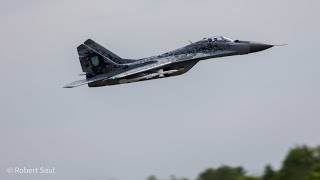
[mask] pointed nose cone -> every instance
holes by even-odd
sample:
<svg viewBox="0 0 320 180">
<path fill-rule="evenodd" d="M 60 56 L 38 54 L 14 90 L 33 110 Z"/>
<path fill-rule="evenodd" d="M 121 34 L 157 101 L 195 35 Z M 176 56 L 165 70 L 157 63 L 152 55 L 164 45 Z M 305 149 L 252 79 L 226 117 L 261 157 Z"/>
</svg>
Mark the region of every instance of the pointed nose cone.
<svg viewBox="0 0 320 180">
<path fill-rule="evenodd" d="M 252 53 L 262 51 L 270 48 L 274 46 L 273 45 L 265 44 L 260 43 L 250 42 L 250 53 Z"/>
</svg>

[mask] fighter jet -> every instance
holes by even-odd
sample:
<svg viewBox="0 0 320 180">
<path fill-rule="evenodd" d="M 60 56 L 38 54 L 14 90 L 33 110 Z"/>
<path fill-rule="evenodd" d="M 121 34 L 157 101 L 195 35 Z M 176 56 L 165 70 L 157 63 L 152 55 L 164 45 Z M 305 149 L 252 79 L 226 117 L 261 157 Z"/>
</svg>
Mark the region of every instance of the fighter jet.
<svg viewBox="0 0 320 180">
<path fill-rule="evenodd" d="M 193 43 L 181 48 L 159 55 L 141 59 L 126 59 L 122 58 L 90 39 L 89 39 L 77 47 L 80 63 L 86 79 L 76 81 L 64 87 L 67 88 L 71 88 L 87 84 L 90 87 L 96 87 L 129 83 L 181 75 L 187 72 L 200 61 L 215 58 L 253 53 L 268 49 L 274 46 L 274 45 L 238 40 L 233 40 L 226 37 L 218 36 L 213 37 L 209 37 Z"/>
</svg>

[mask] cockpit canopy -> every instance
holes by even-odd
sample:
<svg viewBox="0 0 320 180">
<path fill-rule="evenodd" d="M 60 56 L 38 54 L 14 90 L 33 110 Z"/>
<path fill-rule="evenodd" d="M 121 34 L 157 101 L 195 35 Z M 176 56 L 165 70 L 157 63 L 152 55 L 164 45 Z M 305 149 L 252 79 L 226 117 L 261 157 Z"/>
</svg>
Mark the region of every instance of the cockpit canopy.
<svg viewBox="0 0 320 180">
<path fill-rule="evenodd" d="M 226 37 L 220 36 L 212 36 L 214 37 L 203 38 L 205 39 L 201 40 L 201 42 L 205 42 L 209 41 L 210 42 L 235 42 L 231 39 Z"/>
</svg>

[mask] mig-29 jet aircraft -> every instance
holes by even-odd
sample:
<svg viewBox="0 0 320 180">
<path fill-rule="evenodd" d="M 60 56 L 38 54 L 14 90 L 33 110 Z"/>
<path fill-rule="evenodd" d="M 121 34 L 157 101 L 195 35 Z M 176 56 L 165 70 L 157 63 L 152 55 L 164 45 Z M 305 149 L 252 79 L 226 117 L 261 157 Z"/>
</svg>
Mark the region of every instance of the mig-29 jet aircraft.
<svg viewBox="0 0 320 180">
<path fill-rule="evenodd" d="M 272 47 L 275 45 L 256 43 L 248 41 L 232 40 L 228 38 L 220 36 L 205 38 L 199 41 L 190 44 L 184 47 L 156 56 L 136 60 L 130 59 L 124 59 L 113 53 L 92 40 L 89 39 L 79 46 L 77 48 L 82 69 L 86 76 L 86 79 L 76 81 L 64 87 L 67 88 L 71 88 L 87 84 L 90 87 L 96 87 L 121 84 L 168 77 L 180 75 L 185 73 L 191 69 L 196 64 L 200 61 L 208 59 L 228 56 L 249 54 L 267 49 Z"/>
</svg>

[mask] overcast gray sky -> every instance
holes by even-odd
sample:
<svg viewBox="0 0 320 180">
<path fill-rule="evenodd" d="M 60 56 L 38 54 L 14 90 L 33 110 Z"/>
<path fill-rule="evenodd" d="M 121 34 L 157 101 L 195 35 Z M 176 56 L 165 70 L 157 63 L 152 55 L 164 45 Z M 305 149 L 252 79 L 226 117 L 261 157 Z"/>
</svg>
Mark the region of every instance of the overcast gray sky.
<svg viewBox="0 0 320 180">
<path fill-rule="evenodd" d="M 189 0 L 120 0 L 116 1 L 94 0 L 43 1 L 39 0 L 2 0 L 0 8 L 0 49 L 1 53 L 0 68 L 1 79 L 0 108 L 0 178 L 10 180 L 76 179 L 83 180 L 94 179 L 141 180 L 152 174 L 165 178 L 172 174 L 194 178 L 205 168 L 218 166 L 223 164 L 234 165 L 242 165 L 252 174 L 260 174 L 264 166 L 269 163 L 278 168 L 288 149 L 298 144 L 320 145 L 320 74 L 319 67 L 320 13 L 318 0 L 270 0 L 266 1 L 246 0 L 239 1 Z M 81 73 L 76 47 L 90 37 L 122 57 L 129 58 L 140 58 L 163 53 L 188 44 L 188 40 L 197 41 L 205 36 L 222 35 L 235 39 L 256 41 L 275 44 L 289 43 L 287 47 L 277 47 L 255 54 L 216 59 L 201 62 L 185 75 L 177 77 L 110 87 L 96 88 L 81 87 L 72 89 L 62 89 L 64 85 L 81 78 L 77 74 Z M 55 167 L 55 175 L 25 174 L 7 174 L 8 167 L 26 167 L 30 168 Z"/>
</svg>

